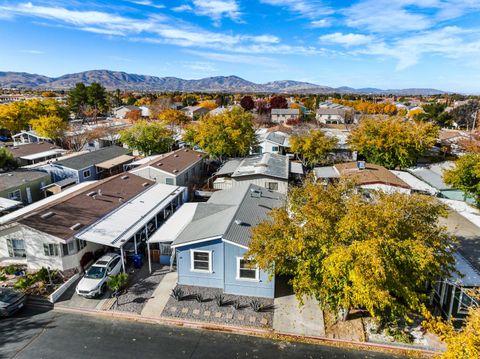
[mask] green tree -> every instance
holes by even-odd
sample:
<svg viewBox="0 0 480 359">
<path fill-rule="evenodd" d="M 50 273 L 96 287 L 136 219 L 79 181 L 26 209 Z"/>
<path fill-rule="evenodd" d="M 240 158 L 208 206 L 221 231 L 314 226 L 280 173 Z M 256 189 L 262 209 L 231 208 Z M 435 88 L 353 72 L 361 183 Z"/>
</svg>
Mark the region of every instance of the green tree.
<svg viewBox="0 0 480 359">
<path fill-rule="evenodd" d="M 150 122 L 144 121 L 139 121 L 129 128 L 120 132 L 120 141 L 126 144 L 130 148 L 135 149 L 147 156 L 154 154 L 164 153 L 170 150 L 174 144 L 173 133 L 168 129 L 164 123 L 157 121 Z"/>
<path fill-rule="evenodd" d="M 4 147 L 0 147 L 0 169 L 12 169 L 17 167 L 17 164 L 12 154 L 8 149 Z"/>
<path fill-rule="evenodd" d="M 97 113 L 103 113 L 108 110 L 107 101 L 107 95 L 106 91 L 104 87 L 98 83 L 94 82 L 89 86 L 87 88 L 87 95 L 88 105 Z"/>
<path fill-rule="evenodd" d="M 73 89 L 68 93 L 67 102 L 69 109 L 78 117 L 82 117 L 86 108 L 88 104 L 88 100 L 87 87 L 82 83 L 77 83 Z"/>
<path fill-rule="evenodd" d="M 236 107 L 230 110 L 214 116 L 209 115 L 205 116 L 195 125 L 189 127 L 183 137 L 185 142 L 198 146 L 212 157 L 222 159 L 226 157 L 244 156 L 247 155 L 255 144 L 255 132 L 253 126 L 253 115 L 239 107 Z"/>
<path fill-rule="evenodd" d="M 341 181 L 326 188 L 321 184 L 307 181 L 303 187 L 292 188 L 285 207 L 271 210 L 271 218 L 253 228 L 250 248 L 246 255 L 251 257 L 262 269 L 268 271 L 271 276 L 278 274 L 290 276 L 294 292 L 300 301 L 304 295 L 318 299 L 323 305 L 335 310 L 347 311 L 353 308 L 366 308 L 375 318 L 386 319 L 400 315 L 406 316 L 410 311 L 420 310 L 429 295 L 421 291 L 427 283 L 432 282 L 442 275 L 447 275 L 453 268 L 453 238 L 449 236 L 444 228 L 438 225 L 438 219 L 447 215 L 446 208 L 433 198 L 421 195 L 387 194 L 383 192 L 372 192 L 373 199 L 357 190 L 352 183 Z"/>
<path fill-rule="evenodd" d="M 313 130 L 307 133 L 297 134 L 292 135 L 290 139 L 290 145 L 291 151 L 297 155 L 305 166 L 312 166 L 317 165 L 323 162 L 328 154 L 328 153 L 332 151 L 337 143 L 338 142 L 336 138 L 327 136 L 320 130 Z"/>
<path fill-rule="evenodd" d="M 470 195 L 475 199 L 477 207 L 480 207 L 480 153 L 469 153 L 458 158 L 455 162 L 455 167 L 444 172 L 444 177 L 445 183 L 450 185 L 455 188 L 462 190 L 467 196 Z"/>
<path fill-rule="evenodd" d="M 404 121 L 402 118 L 392 117 L 387 119 L 370 118 L 366 118 L 362 120 L 359 126 L 352 131 L 349 137 L 348 142 L 351 148 L 356 151 L 365 156 L 368 162 L 378 164 L 390 169 L 410 167 L 416 164 L 418 157 L 422 155 L 435 144 L 440 129 L 432 123 L 426 122 Z"/>
</svg>

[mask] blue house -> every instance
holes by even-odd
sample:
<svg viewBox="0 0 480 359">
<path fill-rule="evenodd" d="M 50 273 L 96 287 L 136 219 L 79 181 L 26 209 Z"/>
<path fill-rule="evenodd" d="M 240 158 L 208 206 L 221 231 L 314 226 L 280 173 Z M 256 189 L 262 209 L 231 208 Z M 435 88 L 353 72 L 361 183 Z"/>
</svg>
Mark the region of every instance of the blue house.
<svg viewBox="0 0 480 359">
<path fill-rule="evenodd" d="M 123 172 L 123 165 L 132 161 L 134 157 L 129 155 L 132 151 L 115 145 L 77 155 L 61 160 L 55 161 L 41 168 L 50 174 L 54 183 L 67 178 L 71 178 L 75 179 L 77 183 L 81 183 L 85 181 L 91 181 L 105 178 L 118 173 Z"/>
<path fill-rule="evenodd" d="M 252 228 L 264 220 L 269 218 L 268 213 L 271 209 L 282 206 L 285 200 L 284 195 L 253 184 L 244 184 L 231 189 L 214 192 L 212 196 L 207 202 L 199 203 L 186 203 L 168 220 L 157 234 L 153 237 L 150 242 L 163 244 L 170 243 L 177 263 L 178 284 L 218 288 L 223 289 L 224 293 L 229 294 L 274 298 L 275 280 L 269 278 L 267 273 L 251 265 L 250 261 L 244 257 L 249 247 Z"/>
</svg>

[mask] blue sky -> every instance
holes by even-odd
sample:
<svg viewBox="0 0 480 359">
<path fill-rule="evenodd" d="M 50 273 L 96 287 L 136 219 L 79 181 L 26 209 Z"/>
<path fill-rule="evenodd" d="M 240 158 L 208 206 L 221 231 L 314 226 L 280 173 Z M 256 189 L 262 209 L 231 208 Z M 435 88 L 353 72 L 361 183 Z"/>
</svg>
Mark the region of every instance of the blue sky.
<svg viewBox="0 0 480 359">
<path fill-rule="evenodd" d="M 0 37 L 3 43 L 0 55 L 0 70 L 32 72 L 52 76 L 94 69 L 106 69 L 159 76 L 175 76 L 189 79 L 233 74 L 255 82 L 290 79 L 332 86 L 373 87 L 388 88 L 429 87 L 453 91 L 480 93 L 480 0 L 184 0 L 127 0 L 105 1 L 75 0 L 53 1 L 42 0 L 22 1 L 0 0 Z"/>
</svg>

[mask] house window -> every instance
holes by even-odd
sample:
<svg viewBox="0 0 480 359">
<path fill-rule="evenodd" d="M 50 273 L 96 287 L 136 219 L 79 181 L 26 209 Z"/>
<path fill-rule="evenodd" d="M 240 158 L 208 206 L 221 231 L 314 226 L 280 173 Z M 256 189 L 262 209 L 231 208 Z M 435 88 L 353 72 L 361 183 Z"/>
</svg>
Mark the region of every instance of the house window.
<svg viewBox="0 0 480 359">
<path fill-rule="evenodd" d="M 212 252 L 210 251 L 192 250 L 191 253 L 191 271 L 208 272 L 212 272 Z"/>
<path fill-rule="evenodd" d="M 59 246 L 56 244 L 44 244 L 44 252 L 45 256 L 58 256 L 59 254 Z"/>
<path fill-rule="evenodd" d="M 259 272 L 258 267 L 254 265 L 252 261 L 244 258 L 242 257 L 237 257 L 237 280 L 249 280 L 258 281 L 259 279 Z"/>
<path fill-rule="evenodd" d="M 174 182 L 173 178 L 167 178 L 169 177 L 165 178 L 165 183 L 168 185 L 173 185 L 174 183 Z"/>
<path fill-rule="evenodd" d="M 72 241 L 66 244 L 63 244 L 63 255 L 70 255 L 76 253 L 75 241 Z"/>
<path fill-rule="evenodd" d="M 456 312 L 463 314 L 468 314 L 468 312 L 469 308 L 473 306 L 475 303 L 473 299 L 466 293 L 465 293 L 463 289 L 461 289 L 459 301 L 458 306 L 458 311 Z"/>
<path fill-rule="evenodd" d="M 279 146 L 272 146 L 272 152 L 278 152 L 279 150 Z"/>
<path fill-rule="evenodd" d="M 90 170 L 86 170 L 84 171 L 83 172 L 83 178 L 87 178 L 91 176 L 91 172 Z"/>
<path fill-rule="evenodd" d="M 21 193 L 20 189 L 18 189 L 12 192 L 8 193 L 8 199 L 19 201 L 22 201 Z"/>
<path fill-rule="evenodd" d="M 7 239 L 7 241 L 8 253 L 10 257 L 25 257 L 26 255 L 25 244 L 24 240 L 18 239 Z"/>
<path fill-rule="evenodd" d="M 265 187 L 270 190 L 275 191 L 279 190 L 278 189 L 278 183 L 276 182 L 266 182 Z"/>
<path fill-rule="evenodd" d="M 79 251 L 86 247 L 87 246 L 87 242 L 83 240 L 76 239 L 78 251 Z"/>
</svg>

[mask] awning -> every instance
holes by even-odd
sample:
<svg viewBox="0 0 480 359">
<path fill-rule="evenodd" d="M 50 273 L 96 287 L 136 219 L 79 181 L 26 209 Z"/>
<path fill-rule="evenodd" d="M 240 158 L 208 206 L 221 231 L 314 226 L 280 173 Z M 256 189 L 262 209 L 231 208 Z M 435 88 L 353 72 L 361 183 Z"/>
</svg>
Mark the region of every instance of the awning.
<svg viewBox="0 0 480 359">
<path fill-rule="evenodd" d="M 51 150 L 37 153 L 20 157 L 21 159 L 28 160 L 35 160 L 49 157 L 63 154 L 64 153 L 68 151 L 61 149 L 53 149 L 55 150 Z"/>
<path fill-rule="evenodd" d="M 11 209 L 22 204 L 22 202 L 5 198 L 0 197 L 0 211 L 3 211 Z"/>
<path fill-rule="evenodd" d="M 96 164 L 96 168 L 97 167 L 105 169 L 110 169 L 115 167 L 126 163 L 134 159 L 134 157 L 129 155 L 121 155 L 121 156 L 108 160 L 98 164 Z"/>
<path fill-rule="evenodd" d="M 185 228 L 191 221 L 195 213 L 198 203 L 185 203 L 149 238 L 147 242 L 150 243 L 173 242 L 176 238 Z"/>
<path fill-rule="evenodd" d="M 290 162 L 290 173 L 299 174 L 303 175 L 304 174 L 303 169 L 303 167 L 301 163 L 295 162 Z"/>
</svg>

